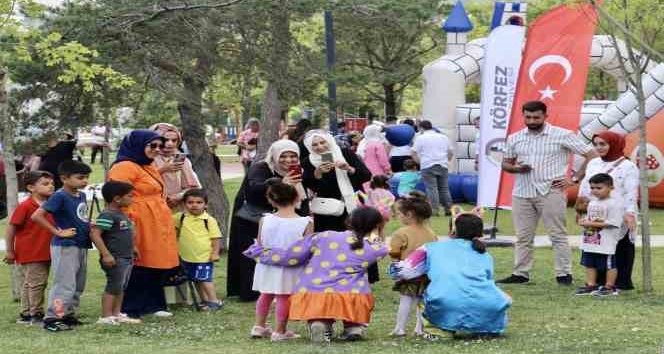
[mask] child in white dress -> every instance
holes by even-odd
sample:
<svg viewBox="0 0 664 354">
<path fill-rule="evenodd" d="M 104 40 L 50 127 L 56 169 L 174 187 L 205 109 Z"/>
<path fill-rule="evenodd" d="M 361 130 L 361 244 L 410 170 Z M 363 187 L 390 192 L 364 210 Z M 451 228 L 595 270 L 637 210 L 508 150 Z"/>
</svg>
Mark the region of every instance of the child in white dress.
<svg viewBox="0 0 664 354">
<path fill-rule="evenodd" d="M 300 337 L 292 331 L 286 330 L 289 311 L 289 298 L 293 291 L 302 267 L 285 267 L 268 265 L 257 263 L 255 270 L 253 284 L 253 290 L 261 293 L 256 304 L 256 321 L 250 335 L 255 338 L 262 338 L 270 336 L 272 341 L 279 341 Z M 279 182 L 270 186 L 266 193 L 267 199 L 278 211 L 273 214 L 266 214 L 259 223 L 258 243 L 265 248 L 286 248 L 305 235 L 313 232 L 313 221 L 308 217 L 300 217 L 294 210 L 299 200 L 297 191 L 293 186 Z M 276 329 L 273 333 L 266 324 L 271 304 L 276 297 Z"/>
</svg>

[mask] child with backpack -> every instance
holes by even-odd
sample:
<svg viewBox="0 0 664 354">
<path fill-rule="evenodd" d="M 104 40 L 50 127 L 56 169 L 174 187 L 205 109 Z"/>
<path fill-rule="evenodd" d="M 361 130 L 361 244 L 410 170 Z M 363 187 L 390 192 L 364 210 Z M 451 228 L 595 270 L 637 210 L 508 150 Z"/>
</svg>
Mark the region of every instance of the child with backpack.
<svg viewBox="0 0 664 354">
<path fill-rule="evenodd" d="M 173 219 L 177 229 L 179 254 L 181 259 L 181 264 L 186 274 L 195 284 L 202 301 L 202 309 L 210 311 L 215 311 L 223 308 L 223 301 L 217 298 L 213 277 L 214 262 L 219 261 L 220 239 L 222 235 L 216 220 L 206 212 L 208 197 L 203 189 L 191 189 L 184 193 L 183 200 L 185 211 L 174 214 Z"/>
</svg>

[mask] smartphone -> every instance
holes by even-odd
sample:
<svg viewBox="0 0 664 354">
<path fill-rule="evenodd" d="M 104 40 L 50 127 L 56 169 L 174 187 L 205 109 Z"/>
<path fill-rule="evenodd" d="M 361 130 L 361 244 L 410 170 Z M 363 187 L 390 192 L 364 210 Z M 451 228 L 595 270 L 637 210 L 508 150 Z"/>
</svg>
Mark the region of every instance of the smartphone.
<svg viewBox="0 0 664 354">
<path fill-rule="evenodd" d="M 302 169 L 300 165 L 299 164 L 295 164 L 290 166 L 289 165 L 288 171 L 289 169 L 289 173 L 293 176 L 301 176 L 302 174 Z"/>
<path fill-rule="evenodd" d="M 174 155 L 173 162 L 176 163 L 182 163 L 184 162 L 186 158 L 186 154 L 182 153 L 178 153 Z"/>
<path fill-rule="evenodd" d="M 333 154 L 328 152 L 321 155 L 322 162 L 325 163 L 329 163 L 333 162 Z"/>
</svg>

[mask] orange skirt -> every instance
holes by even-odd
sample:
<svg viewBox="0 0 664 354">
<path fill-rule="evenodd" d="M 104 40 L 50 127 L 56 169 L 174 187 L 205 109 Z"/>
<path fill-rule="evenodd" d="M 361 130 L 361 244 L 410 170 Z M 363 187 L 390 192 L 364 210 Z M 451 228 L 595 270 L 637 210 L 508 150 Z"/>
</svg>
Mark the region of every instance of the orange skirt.
<svg viewBox="0 0 664 354">
<path fill-rule="evenodd" d="M 319 293 L 305 292 L 293 294 L 290 298 L 290 305 L 289 320 L 301 320 L 305 321 L 319 319 L 332 319 L 364 324 L 369 323 L 374 304 L 374 296 L 370 294 L 334 293 Z"/>
</svg>

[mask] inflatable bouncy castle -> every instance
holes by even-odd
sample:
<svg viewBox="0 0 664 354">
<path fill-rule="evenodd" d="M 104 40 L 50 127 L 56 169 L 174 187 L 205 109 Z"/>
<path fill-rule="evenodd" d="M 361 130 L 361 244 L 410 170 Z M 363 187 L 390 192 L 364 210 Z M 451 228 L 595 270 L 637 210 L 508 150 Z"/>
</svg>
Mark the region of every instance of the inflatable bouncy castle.
<svg viewBox="0 0 664 354">
<path fill-rule="evenodd" d="M 446 54 L 423 67 L 424 88 L 423 93 L 423 118 L 431 121 L 455 143 L 455 158 L 450 167 L 450 173 L 464 177 L 475 174 L 475 155 L 480 147 L 476 146 L 477 135 L 476 121 L 480 116 L 481 107 L 479 103 L 467 103 L 465 97 L 465 87 L 472 83 L 481 83 L 483 65 L 486 56 L 487 38 L 480 38 L 468 41 L 468 35 L 474 27 L 460 1 L 454 8 L 441 27 L 447 34 Z M 590 53 L 590 66 L 616 78 L 619 94 L 617 101 L 595 100 L 583 102 L 578 130 L 580 136 L 589 142 L 594 134 L 608 129 L 628 136 L 627 155 L 634 160 L 637 153 L 638 131 L 638 109 L 636 97 L 628 90 L 620 68 L 619 58 L 628 56 L 625 44 L 619 39 L 615 45 L 609 36 L 594 35 Z M 664 205 L 664 154 L 664 139 L 659 138 L 653 133 L 664 127 L 664 64 L 649 60 L 643 78 L 643 87 L 647 98 L 646 114 L 649 119 L 648 169 L 649 173 L 650 199 L 651 205 Z M 513 2 L 509 3 L 496 3 L 491 29 L 510 24 L 526 25 L 527 21 L 526 13 L 527 3 Z M 502 158 L 501 151 L 496 150 L 497 160 Z M 463 194 L 463 191 L 451 191 L 457 194 Z M 637 53 L 646 62 L 647 58 Z M 636 70 L 628 66 L 628 71 Z M 460 177 L 450 176 L 451 180 Z"/>
</svg>

